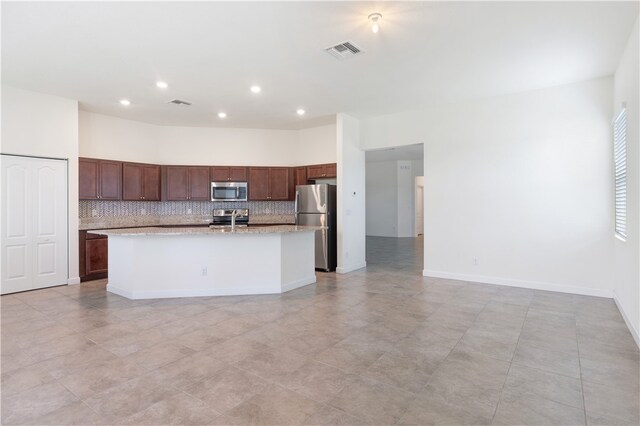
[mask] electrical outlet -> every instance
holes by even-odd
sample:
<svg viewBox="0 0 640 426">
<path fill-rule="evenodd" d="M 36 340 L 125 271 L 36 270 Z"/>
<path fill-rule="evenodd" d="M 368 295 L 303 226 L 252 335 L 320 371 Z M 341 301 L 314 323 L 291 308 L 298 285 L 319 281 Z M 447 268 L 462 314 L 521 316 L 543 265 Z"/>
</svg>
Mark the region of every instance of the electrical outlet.
<svg viewBox="0 0 640 426">
<path fill-rule="evenodd" d="M 202 268 L 202 276 L 207 276 L 208 272 L 206 267 L 204 268 Z"/>
<path fill-rule="evenodd" d="M 474 266 L 478 266 L 479 264 L 478 258 L 474 257 L 473 260 L 473 264 Z"/>
<path fill-rule="evenodd" d="M 192 214 L 192 209 L 187 209 L 187 214 Z"/>
<path fill-rule="evenodd" d="M 92 209 L 91 213 L 93 217 L 97 216 L 97 211 L 96 209 Z"/>
<path fill-rule="evenodd" d="M 141 210 L 141 214 L 144 215 L 146 214 L 146 209 L 142 208 Z"/>
</svg>

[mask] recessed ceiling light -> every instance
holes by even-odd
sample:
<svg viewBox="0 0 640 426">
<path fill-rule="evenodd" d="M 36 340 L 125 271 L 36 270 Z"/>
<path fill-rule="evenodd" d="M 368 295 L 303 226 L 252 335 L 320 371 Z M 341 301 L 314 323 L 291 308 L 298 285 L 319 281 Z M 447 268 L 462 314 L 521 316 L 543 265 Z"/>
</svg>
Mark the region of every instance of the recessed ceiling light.
<svg viewBox="0 0 640 426">
<path fill-rule="evenodd" d="M 250 87 L 251 92 L 256 93 L 260 93 L 261 91 L 261 87 L 256 85 L 254 85 Z"/>
<path fill-rule="evenodd" d="M 219 118 L 223 119 L 227 117 L 227 114 L 224 112 L 219 112 L 218 115 Z"/>
<path fill-rule="evenodd" d="M 157 81 L 156 84 L 157 87 L 161 89 L 165 89 L 168 88 L 168 84 L 166 82 L 162 81 Z"/>
<path fill-rule="evenodd" d="M 305 114 L 306 111 L 303 109 L 297 109 L 296 113 L 301 116 Z"/>
<path fill-rule="evenodd" d="M 127 99 L 122 99 L 119 101 L 121 105 L 125 106 L 129 106 L 131 103 L 131 101 Z"/>
</svg>

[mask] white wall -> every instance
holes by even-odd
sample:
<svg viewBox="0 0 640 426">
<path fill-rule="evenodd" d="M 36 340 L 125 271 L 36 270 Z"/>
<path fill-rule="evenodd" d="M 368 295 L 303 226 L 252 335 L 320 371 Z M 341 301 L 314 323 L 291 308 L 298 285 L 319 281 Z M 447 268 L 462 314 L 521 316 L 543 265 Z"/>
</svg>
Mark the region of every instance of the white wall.
<svg viewBox="0 0 640 426">
<path fill-rule="evenodd" d="M 423 161 L 397 161 L 375 161 L 366 163 L 366 235 L 371 236 L 394 237 L 414 237 L 415 193 L 415 177 L 423 175 Z"/>
<path fill-rule="evenodd" d="M 339 184 L 337 190 L 337 273 L 345 273 L 362 268 L 366 266 L 365 255 L 365 156 L 359 146 L 360 138 L 359 120 L 339 112 L 337 116 L 337 177 Z"/>
<path fill-rule="evenodd" d="M 27 91 L 4 85 L 2 87 L 1 152 L 7 154 L 68 159 L 68 253 L 69 283 L 79 283 L 78 222 L 78 105 L 76 101 Z"/>
<path fill-rule="evenodd" d="M 303 129 L 298 132 L 298 144 L 297 163 L 303 165 L 329 163 L 334 163 L 337 161 L 336 144 L 336 124 L 331 124 L 312 128 Z"/>
<path fill-rule="evenodd" d="M 397 186 L 398 182 L 397 161 L 385 161 L 381 162 L 366 162 L 366 235 L 372 236 L 393 237 L 397 237 L 398 209 L 397 211 L 398 199 Z"/>
<path fill-rule="evenodd" d="M 639 48 L 639 24 L 637 19 L 634 27 L 614 77 L 614 116 L 620 112 L 622 102 L 626 103 L 627 115 L 627 241 L 623 242 L 615 238 L 611 232 L 614 243 L 614 296 L 639 346 L 640 342 L 638 335 L 640 328 L 640 250 L 639 246 L 640 234 L 640 163 L 639 120 L 640 112 L 638 102 L 639 90 Z"/>
<path fill-rule="evenodd" d="M 297 131 L 292 130 L 250 129 L 162 126 L 153 125 L 84 111 L 80 111 L 80 156 L 164 164 L 218 165 L 242 165 L 289 166 L 336 161 L 336 141 L 335 124 Z"/>
<path fill-rule="evenodd" d="M 610 124 L 611 116 L 612 78 L 602 78 L 591 81 L 431 109 L 384 116 L 361 121 L 361 146 L 364 150 L 424 142 L 425 208 L 425 242 L 424 273 L 428 275 L 597 295 L 611 296 L 613 242 L 611 236 L 613 220 L 612 201 L 612 158 Z"/>
</svg>

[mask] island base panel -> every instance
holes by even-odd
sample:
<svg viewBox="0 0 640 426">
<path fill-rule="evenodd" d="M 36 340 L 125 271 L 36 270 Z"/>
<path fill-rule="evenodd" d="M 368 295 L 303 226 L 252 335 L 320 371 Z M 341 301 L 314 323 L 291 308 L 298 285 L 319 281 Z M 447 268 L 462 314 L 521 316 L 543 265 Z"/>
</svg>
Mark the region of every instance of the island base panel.
<svg viewBox="0 0 640 426">
<path fill-rule="evenodd" d="M 132 299 L 238 295 L 273 294 L 281 293 L 316 282 L 314 258 L 314 231 L 306 232 L 263 234 L 177 235 L 110 236 L 108 291 Z"/>
</svg>

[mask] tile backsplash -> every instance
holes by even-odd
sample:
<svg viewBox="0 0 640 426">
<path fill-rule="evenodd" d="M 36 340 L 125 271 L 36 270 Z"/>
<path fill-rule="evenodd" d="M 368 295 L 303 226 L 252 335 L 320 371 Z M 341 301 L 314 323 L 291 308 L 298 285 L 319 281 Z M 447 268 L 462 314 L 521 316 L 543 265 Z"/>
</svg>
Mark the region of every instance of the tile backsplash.
<svg viewBox="0 0 640 426">
<path fill-rule="evenodd" d="M 115 201 L 93 200 L 79 200 L 79 218 L 105 217 L 136 216 L 155 216 L 198 215 L 211 215 L 214 208 L 220 209 L 248 208 L 251 215 L 294 215 L 294 203 L 289 201 L 260 201 L 238 202 L 180 201 L 153 202 L 147 201 Z"/>
</svg>

